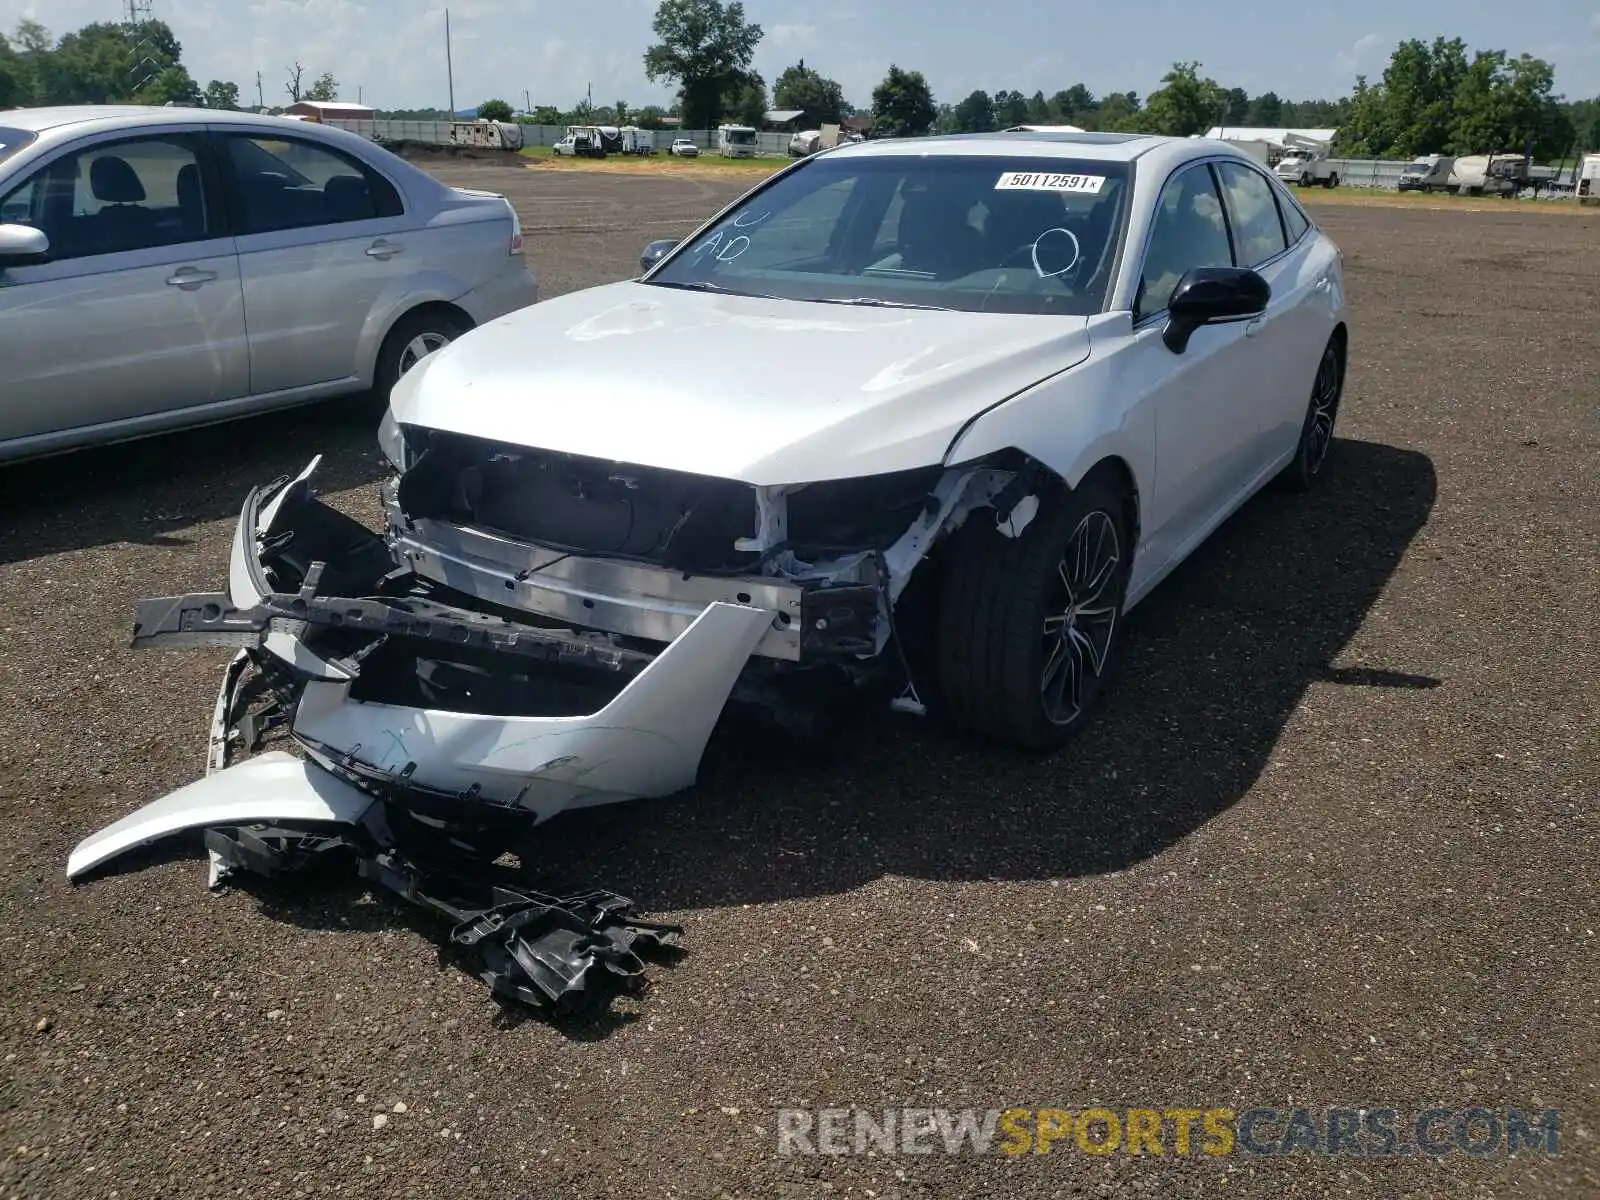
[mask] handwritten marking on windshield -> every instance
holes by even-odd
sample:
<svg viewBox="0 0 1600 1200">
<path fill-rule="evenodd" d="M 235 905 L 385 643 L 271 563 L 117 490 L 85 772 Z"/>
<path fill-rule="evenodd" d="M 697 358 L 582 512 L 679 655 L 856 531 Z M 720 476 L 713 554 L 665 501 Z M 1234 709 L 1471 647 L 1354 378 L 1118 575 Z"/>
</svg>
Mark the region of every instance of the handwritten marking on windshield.
<svg viewBox="0 0 1600 1200">
<path fill-rule="evenodd" d="M 1075 267 L 1081 257 L 1081 249 L 1078 239 L 1070 230 L 1058 227 L 1045 230 L 1036 238 L 1031 247 L 1032 262 L 1037 275 L 1042 279 L 1064 275 Z M 1066 265 L 1054 270 L 1047 271 L 1040 261 L 1041 246 L 1057 234 L 1070 240 L 1072 255 Z"/>
<path fill-rule="evenodd" d="M 735 216 L 730 226 L 717 230 L 695 248 L 694 257 L 701 258 L 708 252 L 716 252 L 712 255 L 717 261 L 726 263 L 737 259 L 751 247 L 752 241 L 748 235 L 740 234 L 730 238 L 724 243 L 724 235 L 732 230 L 755 229 L 773 215 L 770 210 L 754 214 L 749 208 Z"/>
<path fill-rule="evenodd" d="M 1094 195 L 1099 193 L 1106 182 L 1106 177 L 1078 174 L 1062 174 L 1038 172 L 1006 172 L 1000 176 L 995 185 L 995 190 L 1030 190 L 1068 192 Z"/>
<path fill-rule="evenodd" d="M 711 257 L 721 262 L 731 262 L 749 249 L 752 243 L 748 236 L 740 235 L 723 242 L 723 230 L 714 233 L 697 247 L 694 252 L 695 259 L 699 259 L 709 252 L 714 252 Z"/>
</svg>

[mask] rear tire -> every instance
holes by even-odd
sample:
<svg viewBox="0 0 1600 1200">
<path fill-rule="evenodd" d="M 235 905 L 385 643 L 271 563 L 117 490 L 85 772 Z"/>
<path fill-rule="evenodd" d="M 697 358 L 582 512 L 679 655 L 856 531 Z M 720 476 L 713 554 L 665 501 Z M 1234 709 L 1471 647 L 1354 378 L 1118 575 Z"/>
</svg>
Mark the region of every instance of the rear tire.
<svg viewBox="0 0 1600 1200">
<path fill-rule="evenodd" d="M 938 672 L 947 712 L 954 723 L 989 740 L 1030 749 L 1053 749 L 1063 744 L 1086 724 L 1119 657 L 1123 608 L 1132 560 L 1130 496 L 1109 479 L 1090 477 L 1074 491 L 1050 499 L 1016 539 L 1001 534 L 982 510 L 957 534 L 944 567 L 937 645 Z"/>
<path fill-rule="evenodd" d="M 1310 491 L 1331 449 L 1345 378 L 1345 355 L 1337 339 L 1330 338 L 1318 366 L 1295 457 L 1280 476 L 1282 482 L 1293 491 Z"/>
<path fill-rule="evenodd" d="M 426 310 L 406 315 L 393 327 L 384 342 L 378 358 L 374 379 L 374 389 L 385 402 L 397 381 L 422 358 L 455 340 L 467 331 L 468 327 L 463 321 L 442 310 Z"/>
</svg>

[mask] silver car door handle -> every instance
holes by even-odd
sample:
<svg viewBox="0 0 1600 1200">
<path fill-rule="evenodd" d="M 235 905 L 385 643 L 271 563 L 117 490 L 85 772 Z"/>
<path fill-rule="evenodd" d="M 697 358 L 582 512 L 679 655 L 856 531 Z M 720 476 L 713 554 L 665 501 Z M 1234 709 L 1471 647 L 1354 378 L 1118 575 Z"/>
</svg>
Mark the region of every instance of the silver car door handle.
<svg viewBox="0 0 1600 1200">
<path fill-rule="evenodd" d="M 164 281 L 170 286 L 193 288 L 218 278 L 216 272 L 190 267 L 183 267 L 178 269 Z"/>
<path fill-rule="evenodd" d="M 398 244 L 380 238 L 365 250 L 366 255 L 383 260 L 402 252 L 403 247 Z"/>
<path fill-rule="evenodd" d="M 1330 277 L 1325 275 L 1318 280 L 1314 286 L 1314 290 L 1321 292 L 1326 292 L 1331 285 L 1331 281 Z"/>
</svg>

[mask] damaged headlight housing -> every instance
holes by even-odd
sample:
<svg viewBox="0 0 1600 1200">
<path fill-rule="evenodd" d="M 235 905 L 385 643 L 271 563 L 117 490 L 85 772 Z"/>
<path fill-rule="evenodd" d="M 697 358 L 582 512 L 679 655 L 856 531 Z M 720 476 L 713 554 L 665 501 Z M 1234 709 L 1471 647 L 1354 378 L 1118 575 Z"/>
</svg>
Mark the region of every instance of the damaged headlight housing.
<svg viewBox="0 0 1600 1200">
<path fill-rule="evenodd" d="M 386 408 L 379 425 L 377 436 L 379 448 L 388 462 L 398 471 L 405 469 L 405 438 L 391 408 Z"/>
<path fill-rule="evenodd" d="M 854 477 L 808 484 L 791 492 L 787 500 L 789 542 L 800 552 L 821 549 L 839 551 L 887 547 L 924 512 L 946 469 L 937 465 L 870 476 Z"/>
</svg>

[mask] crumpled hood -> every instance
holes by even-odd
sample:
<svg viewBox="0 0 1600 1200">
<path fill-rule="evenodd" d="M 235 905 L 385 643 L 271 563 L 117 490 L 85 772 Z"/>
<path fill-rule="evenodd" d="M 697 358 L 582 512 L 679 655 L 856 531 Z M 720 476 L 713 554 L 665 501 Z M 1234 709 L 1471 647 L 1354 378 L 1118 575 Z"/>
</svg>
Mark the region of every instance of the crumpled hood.
<svg viewBox="0 0 1600 1200">
<path fill-rule="evenodd" d="M 554 298 L 506 315 L 423 360 L 394 388 L 391 404 L 400 423 L 592 457 L 735 479 L 758 485 L 797 483 L 906 469 L 940 463 L 957 433 L 976 415 L 1029 386 L 1083 361 L 1089 355 L 1088 319 L 844 306 L 687 291 L 627 281 Z"/>
</svg>

